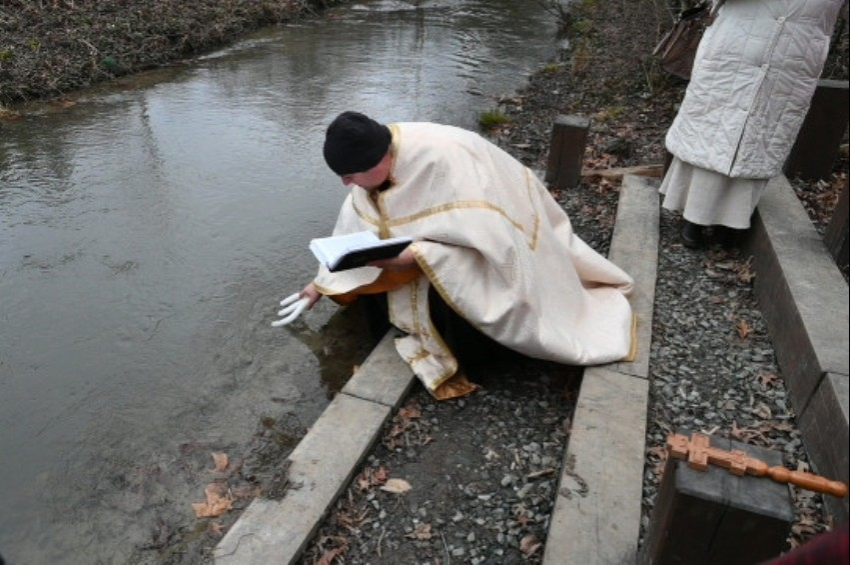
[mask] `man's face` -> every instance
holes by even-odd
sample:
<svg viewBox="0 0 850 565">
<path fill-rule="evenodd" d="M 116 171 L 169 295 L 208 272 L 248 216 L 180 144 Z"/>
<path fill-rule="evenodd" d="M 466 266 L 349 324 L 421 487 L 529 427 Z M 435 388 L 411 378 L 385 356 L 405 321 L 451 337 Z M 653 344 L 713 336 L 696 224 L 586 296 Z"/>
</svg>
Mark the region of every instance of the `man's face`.
<svg viewBox="0 0 850 565">
<path fill-rule="evenodd" d="M 391 161 L 391 157 L 389 152 L 376 166 L 366 171 L 348 174 L 340 177 L 345 186 L 355 184 L 368 191 L 376 190 L 386 181 L 389 176 Z"/>
</svg>

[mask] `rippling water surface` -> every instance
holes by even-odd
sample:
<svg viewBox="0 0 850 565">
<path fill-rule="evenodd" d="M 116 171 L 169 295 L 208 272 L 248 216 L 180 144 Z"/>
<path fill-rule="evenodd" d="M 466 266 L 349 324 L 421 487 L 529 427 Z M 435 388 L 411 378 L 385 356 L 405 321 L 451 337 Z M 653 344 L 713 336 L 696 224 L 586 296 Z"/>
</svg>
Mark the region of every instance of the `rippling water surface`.
<svg viewBox="0 0 850 565">
<path fill-rule="evenodd" d="M 134 545 L 148 541 L 159 516 L 192 518 L 191 503 L 201 501 L 206 478 L 198 468 L 186 469 L 186 456 L 240 449 L 265 415 L 286 422 L 297 437 L 318 415 L 367 349 L 361 332 L 327 300 L 288 329 L 271 329 L 277 301 L 307 284 L 316 268 L 306 242 L 329 231 L 346 191 L 321 160 L 321 143 L 325 125 L 340 111 L 356 108 L 384 121 L 428 120 L 474 128 L 478 112 L 496 107 L 493 98 L 515 92 L 530 71 L 555 51 L 554 19 L 535 2 L 457 0 L 449 2 L 366 2 L 332 10 L 319 19 L 267 31 L 180 68 L 144 74 L 80 96 L 75 103 L 27 108 L 24 117 L 0 127 L 0 501 L 0 552 L 11 564 L 125 562 Z"/>
</svg>

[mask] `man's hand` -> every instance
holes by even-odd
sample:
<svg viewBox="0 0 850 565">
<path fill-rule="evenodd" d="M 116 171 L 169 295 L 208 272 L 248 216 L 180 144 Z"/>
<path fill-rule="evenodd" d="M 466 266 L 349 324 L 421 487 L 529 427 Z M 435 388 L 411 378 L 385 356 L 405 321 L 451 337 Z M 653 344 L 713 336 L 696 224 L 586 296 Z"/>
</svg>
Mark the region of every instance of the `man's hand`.
<svg viewBox="0 0 850 565">
<path fill-rule="evenodd" d="M 282 318 L 271 323 L 272 327 L 280 327 L 288 324 L 295 320 L 304 310 L 312 308 L 322 295 L 318 291 L 313 283 L 310 283 L 300 292 L 291 295 L 280 302 L 282 309 L 277 312 Z"/>
<path fill-rule="evenodd" d="M 393 258 L 373 261 L 367 265 L 391 271 L 404 271 L 419 268 L 412 250 L 408 247 L 403 250 L 399 255 Z"/>
<path fill-rule="evenodd" d="M 303 299 L 307 299 L 306 309 L 311 309 L 316 302 L 322 297 L 322 294 L 316 289 L 315 285 L 311 282 L 300 291 L 299 296 Z"/>
</svg>

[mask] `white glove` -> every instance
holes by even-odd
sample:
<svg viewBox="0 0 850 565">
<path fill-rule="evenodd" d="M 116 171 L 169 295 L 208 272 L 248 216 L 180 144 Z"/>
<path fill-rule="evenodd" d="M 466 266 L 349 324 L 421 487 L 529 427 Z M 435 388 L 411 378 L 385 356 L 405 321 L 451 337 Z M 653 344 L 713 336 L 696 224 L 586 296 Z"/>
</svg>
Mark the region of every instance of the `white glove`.
<svg viewBox="0 0 850 565">
<path fill-rule="evenodd" d="M 280 306 L 285 307 L 278 312 L 278 316 L 282 316 L 284 318 L 272 322 L 271 326 L 276 327 L 280 327 L 288 324 L 296 319 L 304 310 L 309 302 L 309 298 L 300 298 L 300 293 L 294 293 L 280 302 Z"/>
</svg>

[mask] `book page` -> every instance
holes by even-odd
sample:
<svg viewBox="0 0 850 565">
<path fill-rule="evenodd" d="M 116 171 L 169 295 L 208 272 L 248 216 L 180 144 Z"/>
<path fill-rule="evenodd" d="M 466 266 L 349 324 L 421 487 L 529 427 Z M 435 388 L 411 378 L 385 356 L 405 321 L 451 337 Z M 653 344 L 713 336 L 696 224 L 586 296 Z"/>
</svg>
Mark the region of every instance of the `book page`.
<svg viewBox="0 0 850 565">
<path fill-rule="evenodd" d="M 363 231 L 345 235 L 314 239 L 310 243 L 310 248 L 320 261 L 326 264 L 327 266 L 333 263 L 348 252 L 355 248 L 368 247 L 380 242 L 380 240 L 374 233 L 367 231 Z"/>
<path fill-rule="evenodd" d="M 364 231 L 344 235 L 313 239 L 310 243 L 310 248 L 319 261 L 325 265 L 330 271 L 344 270 L 363 266 L 372 260 L 395 257 L 408 245 L 412 242 L 412 238 L 404 236 L 381 240 L 373 232 Z"/>
</svg>

